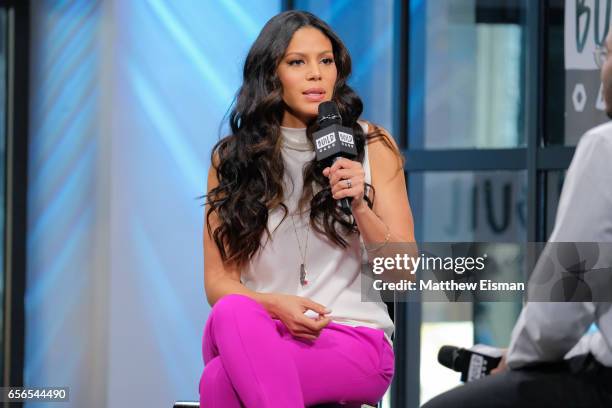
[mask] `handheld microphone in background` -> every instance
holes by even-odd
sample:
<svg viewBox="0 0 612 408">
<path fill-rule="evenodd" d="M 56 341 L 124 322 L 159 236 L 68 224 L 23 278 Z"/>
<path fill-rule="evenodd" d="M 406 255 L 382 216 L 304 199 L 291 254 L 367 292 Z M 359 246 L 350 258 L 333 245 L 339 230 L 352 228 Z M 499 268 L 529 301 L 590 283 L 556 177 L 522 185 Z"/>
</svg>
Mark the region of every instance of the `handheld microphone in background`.
<svg viewBox="0 0 612 408">
<path fill-rule="evenodd" d="M 503 356 L 503 350 L 481 344 L 477 344 L 469 349 L 460 348 L 446 345 L 441 347 L 438 353 L 438 362 L 442 365 L 453 370 L 461 373 L 461 382 L 467 382 L 477 380 L 490 374 L 491 370 L 497 367 Z"/>
<path fill-rule="evenodd" d="M 353 132 L 351 128 L 342 126 L 342 120 L 336 103 L 332 101 L 328 101 L 321 103 L 318 107 L 318 116 L 317 121 L 321 129 L 313 133 L 313 138 L 316 156 L 316 160 L 323 163 L 326 167 L 331 165 L 336 160 L 341 157 L 352 159 L 357 156 L 357 150 L 354 141 Z M 342 210 L 347 214 L 351 214 L 351 207 L 349 198 L 344 197 L 340 202 Z"/>
</svg>

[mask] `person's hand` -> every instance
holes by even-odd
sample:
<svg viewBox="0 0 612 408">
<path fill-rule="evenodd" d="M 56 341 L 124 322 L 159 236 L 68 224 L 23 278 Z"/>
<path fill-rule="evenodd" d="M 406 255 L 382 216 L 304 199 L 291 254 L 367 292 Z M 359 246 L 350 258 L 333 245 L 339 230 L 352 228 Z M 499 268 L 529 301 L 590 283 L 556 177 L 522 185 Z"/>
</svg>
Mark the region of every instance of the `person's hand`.
<svg viewBox="0 0 612 408">
<path fill-rule="evenodd" d="M 490 375 L 493 375 L 506 371 L 508 368 L 506 361 L 507 349 L 504 349 L 503 352 L 502 358 L 499 363 L 497 367 L 495 369 L 491 370 Z"/>
<path fill-rule="evenodd" d="M 274 317 L 282 321 L 294 337 L 310 340 L 315 340 L 319 335 L 322 329 L 328 325 L 332 318 L 324 315 L 332 312 L 324 306 L 304 297 L 276 293 L 268 295 L 268 312 Z M 316 319 L 310 318 L 304 315 L 307 310 L 311 310 L 319 315 Z"/>
<path fill-rule="evenodd" d="M 340 158 L 335 161 L 331 167 L 326 167 L 323 171 L 323 176 L 328 177 L 333 198 L 337 200 L 347 197 L 352 197 L 351 205 L 353 210 L 357 210 L 362 208 L 367 205 L 364 199 L 365 179 L 365 172 L 361 163 L 344 158 Z"/>
</svg>

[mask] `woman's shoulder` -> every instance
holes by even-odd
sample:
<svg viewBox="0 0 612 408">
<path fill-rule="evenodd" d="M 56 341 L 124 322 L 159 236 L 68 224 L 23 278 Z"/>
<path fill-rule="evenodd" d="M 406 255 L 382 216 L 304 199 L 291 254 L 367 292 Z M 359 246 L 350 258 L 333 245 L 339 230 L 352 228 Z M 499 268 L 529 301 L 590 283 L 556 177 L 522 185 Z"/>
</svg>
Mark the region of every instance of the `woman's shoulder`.
<svg viewBox="0 0 612 408">
<path fill-rule="evenodd" d="M 366 136 L 366 143 L 369 145 L 378 145 L 385 146 L 390 149 L 399 152 L 398 146 L 395 140 L 389 131 L 385 128 L 377 124 L 360 118 L 357 122 L 362 128 Z"/>
<path fill-rule="evenodd" d="M 394 168 L 399 167 L 403 167 L 403 157 L 397 143 L 388 130 L 381 126 L 369 121 L 361 119 L 357 122 L 362 126 L 366 135 L 366 142 L 368 149 L 368 154 L 372 162 L 380 164 L 384 163 Z"/>
</svg>

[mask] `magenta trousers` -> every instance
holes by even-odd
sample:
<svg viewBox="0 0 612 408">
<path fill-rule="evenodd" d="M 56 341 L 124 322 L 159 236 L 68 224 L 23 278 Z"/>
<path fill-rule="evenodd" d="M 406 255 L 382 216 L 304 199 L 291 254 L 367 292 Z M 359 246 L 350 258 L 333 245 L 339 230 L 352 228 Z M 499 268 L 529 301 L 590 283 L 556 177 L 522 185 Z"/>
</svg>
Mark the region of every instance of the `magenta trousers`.
<svg viewBox="0 0 612 408">
<path fill-rule="evenodd" d="M 331 322 L 314 341 L 294 338 L 282 322 L 271 317 L 261 304 L 248 297 L 235 294 L 225 296 L 216 302 L 204 328 L 203 353 L 205 367 L 199 384 L 201 408 L 264 408 L 281 408 L 302 407 L 325 403 L 337 403 L 358 407 L 361 403 L 375 405 L 382 398 L 392 379 L 394 370 L 394 356 L 392 348 L 385 338 L 382 330 L 365 327 L 352 327 Z"/>
</svg>

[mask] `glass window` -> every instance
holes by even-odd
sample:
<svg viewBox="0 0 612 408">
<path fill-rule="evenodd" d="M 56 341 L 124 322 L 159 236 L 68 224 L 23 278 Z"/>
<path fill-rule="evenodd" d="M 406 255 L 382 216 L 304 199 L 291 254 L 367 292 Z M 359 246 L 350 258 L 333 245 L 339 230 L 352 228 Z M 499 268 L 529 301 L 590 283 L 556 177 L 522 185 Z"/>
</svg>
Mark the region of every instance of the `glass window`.
<svg viewBox="0 0 612 408">
<path fill-rule="evenodd" d="M 409 181 L 411 203 L 417 227 L 417 240 L 424 242 L 470 241 L 477 242 L 526 242 L 526 171 L 496 171 L 492 172 L 430 172 L 410 174 Z M 421 344 L 421 404 L 434 396 L 459 384 L 459 374 L 437 364 L 437 353 L 442 345 L 451 345 L 469 347 L 475 343 L 482 343 L 495 346 L 506 347 L 511 331 L 522 305 L 513 303 L 445 303 L 425 302 L 422 307 Z M 512 263 L 517 254 L 508 254 L 508 268 L 517 267 Z"/>
<path fill-rule="evenodd" d="M 549 237 L 553 230 L 560 197 L 563 184 L 565 179 L 566 171 L 551 171 L 546 174 L 546 196 L 545 219 L 546 237 Z"/>
<path fill-rule="evenodd" d="M 438 303 L 432 302 L 424 304 L 423 313 L 423 321 L 421 327 L 420 392 L 420 402 L 423 404 L 440 393 L 460 385 L 460 374 L 437 363 L 438 350 L 444 345 L 450 345 L 468 348 L 473 345 L 472 303 L 456 303 L 451 306 L 447 303 Z"/>
<path fill-rule="evenodd" d="M 469 172 L 431 172 L 410 174 L 409 180 L 411 203 L 417 228 L 417 240 L 427 242 L 469 241 L 478 242 L 520 242 L 526 240 L 526 171 L 512 172 L 503 171 L 489 172 Z"/>
<path fill-rule="evenodd" d="M 410 12 L 410 71 L 409 86 L 410 91 L 409 122 L 411 127 L 409 143 L 411 148 L 418 149 L 479 148 L 506 148 L 526 145 L 523 131 L 522 96 L 524 85 L 523 71 L 524 63 L 523 31 L 524 1 L 508 2 L 483 2 L 471 0 L 440 0 L 435 2 L 412 2 Z"/>
</svg>

